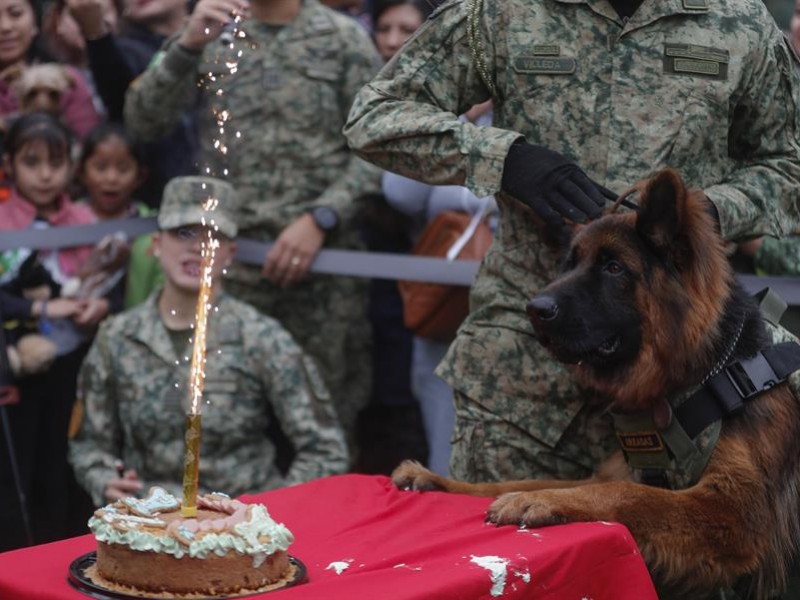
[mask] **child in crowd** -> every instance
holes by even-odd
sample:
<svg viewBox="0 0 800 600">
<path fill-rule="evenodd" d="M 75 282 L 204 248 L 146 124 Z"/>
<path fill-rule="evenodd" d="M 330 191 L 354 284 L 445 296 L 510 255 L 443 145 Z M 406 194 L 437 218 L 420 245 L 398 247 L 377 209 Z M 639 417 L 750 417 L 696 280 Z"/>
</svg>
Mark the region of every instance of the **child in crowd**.
<svg viewBox="0 0 800 600">
<path fill-rule="evenodd" d="M 21 402 L 9 408 L 15 447 L 25 493 L 28 499 L 34 528 L 34 540 L 40 543 L 79 533 L 83 528 L 86 515 L 77 508 L 81 500 L 66 460 L 68 423 L 74 400 L 77 371 L 88 346 L 89 332 L 108 312 L 109 304 L 105 298 L 81 300 L 71 318 L 48 320 L 48 329 L 41 329 L 57 346 L 57 357 L 46 373 L 19 379 L 18 385 Z M 96 219 L 88 207 L 73 203 L 66 193 L 72 171 L 70 131 L 56 118 L 43 113 L 21 116 L 10 128 L 5 140 L 4 167 L 13 184 L 10 198 L 0 205 L 0 230 L 45 229 L 53 227 L 91 223 Z M 5 290 L 23 296 L 35 286 L 53 298 L 58 297 L 62 285 L 77 273 L 91 251 L 87 246 L 53 251 L 38 251 L 22 248 L 0 254 L 0 282 Z M 9 461 L 0 459 L 0 489 L 2 512 L 0 518 L 5 544 L 12 543 L 19 524 L 16 496 L 9 472 Z M 47 317 L 47 303 L 41 303 L 35 314 Z"/>
<path fill-rule="evenodd" d="M 77 171 L 77 178 L 87 193 L 86 202 L 98 220 L 103 220 L 150 216 L 155 212 L 147 205 L 134 199 L 134 195 L 147 176 L 143 149 L 132 138 L 122 124 L 107 121 L 93 129 L 85 139 Z M 163 275 L 158 262 L 150 253 L 151 235 L 138 237 L 131 245 L 127 282 L 123 279 L 111 294 L 113 309 L 129 308 L 145 300 L 163 281 Z"/>
<path fill-rule="evenodd" d="M 134 201 L 133 196 L 146 177 L 143 152 L 140 146 L 136 145 L 122 125 L 115 123 L 102 123 L 88 134 L 83 145 L 77 171 L 78 180 L 86 190 L 88 204 L 98 220 L 115 219 L 149 215 L 150 211 L 145 204 Z"/>
<path fill-rule="evenodd" d="M 190 364 L 197 298 L 201 283 L 201 250 L 212 223 L 218 243 L 212 274 L 212 304 L 207 327 L 207 362 L 204 369 L 203 418 L 200 481 L 202 489 L 224 491 L 232 496 L 266 490 L 344 471 L 348 464 L 347 450 L 331 399 L 316 366 L 278 322 L 225 294 L 221 287 L 221 274 L 234 257 L 237 228 L 226 208 L 235 202 L 233 187 L 221 180 L 203 177 L 177 177 L 166 186 L 153 245 L 165 274 L 164 286 L 141 305 L 105 321 L 81 370 L 79 396 L 84 415 L 80 428 L 70 444 L 70 458 L 78 478 L 98 506 L 125 496 L 143 494 L 152 485 L 160 485 L 179 495 L 183 470 L 185 415 L 188 409 Z M 291 443 L 295 454 L 285 474 L 277 467 L 275 446 L 267 431 L 274 418 Z M 218 201 L 217 208 L 209 212 L 202 206 L 209 198 Z M 115 464 L 120 460 L 126 465 L 119 475 Z"/>
</svg>

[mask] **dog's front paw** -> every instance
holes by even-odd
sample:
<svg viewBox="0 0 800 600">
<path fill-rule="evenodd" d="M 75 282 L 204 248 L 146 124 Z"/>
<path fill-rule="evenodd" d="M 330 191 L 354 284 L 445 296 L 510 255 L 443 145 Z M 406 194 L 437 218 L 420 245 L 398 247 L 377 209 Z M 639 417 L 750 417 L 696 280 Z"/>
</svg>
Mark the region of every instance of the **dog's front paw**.
<svg viewBox="0 0 800 600">
<path fill-rule="evenodd" d="M 402 490 L 435 491 L 446 489 L 441 483 L 441 477 L 425 468 L 418 461 L 406 460 L 395 469 L 392 474 L 392 480 L 396 487 Z"/>
<path fill-rule="evenodd" d="M 565 523 L 571 521 L 564 506 L 558 501 L 558 495 L 551 490 L 531 492 L 514 492 L 501 495 L 491 504 L 487 511 L 487 521 L 499 525 L 511 525 L 531 527 L 539 527 Z"/>
</svg>

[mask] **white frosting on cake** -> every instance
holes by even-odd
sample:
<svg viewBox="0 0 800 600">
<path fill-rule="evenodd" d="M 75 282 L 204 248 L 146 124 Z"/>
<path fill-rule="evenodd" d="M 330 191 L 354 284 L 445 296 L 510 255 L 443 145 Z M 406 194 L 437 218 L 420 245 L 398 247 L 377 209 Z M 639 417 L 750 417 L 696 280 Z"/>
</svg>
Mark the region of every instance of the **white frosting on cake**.
<svg viewBox="0 0 800 600">
<path fill-rule="evenodd" d="M 180 508 L 180 501 L 162 488 L 156 486 L 151 488 L 147 497 L 140 499 L 132 497 L 127 497 L 120 500 L 134 513 L 144 517 L 150 517 L 163 512 L 170 512 Z"/>
<path fill-rule="evenodd" d="M 149 497 L 158 496 L 159 501 L 152 505 L 136 506 L 136 512 L 141 508 L 149 509 L 154 505 L 169 507 L 161 512 L 153 512 L 153 518 L 144 518 L 126 513 L 132 508 L 125 502 L 117 502 L 98 510 L 89 521 L 89 526 L 98 541 L 113 544 L 122 544 L 139 551 L 149 551 L 170 554 L 178 558 L 185 556 L 202 559 L 213 554 L 224 556 L 230 551 L 253 556 L 254 562 L 262 562 L 266 556 L 278 551 L 285 551 L 294 540 L 292 533 L 282 524 L 276 523 L 263 505 L 250 505 L 218 496 L 201 498 L 197 505 L 212 506 L 226 515 L 219 519 L 207 520 L 188 519 L 171 523 L 166 532 L 150 532 L 148 528 L 164 529 L 166 523 L 157 517 L 165 512 L 173 512 L 179 509 L 180 502 L 161 488 L 153 495 L 154 487 Z M 170 535 L 173 526 L 177 535 Z"/>
</svg>

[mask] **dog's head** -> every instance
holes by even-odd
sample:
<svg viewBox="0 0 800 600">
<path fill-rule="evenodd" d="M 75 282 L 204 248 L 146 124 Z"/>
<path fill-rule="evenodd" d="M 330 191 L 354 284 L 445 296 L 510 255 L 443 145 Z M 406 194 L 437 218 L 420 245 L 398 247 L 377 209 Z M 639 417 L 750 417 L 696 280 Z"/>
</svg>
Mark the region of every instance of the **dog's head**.
<svg viewBox="0 0 800 600">
<path fill-rule="evenodd" d="M 27 113 L 34 112 L 47 112 L 56 116 L 60 115 L 61 109 L 61 99 L 64 93 L 74 85 L 74 81 L 70 73 L 64 66 L 53 63 L 31 65 L 23 69 L 14 85 L 14 90 L 19 102 L 21 112 Z"/>
<path fill-rule="evenodd" d="M 575 228 L 561 275 L 527 303 L 527 311 L 539 340 L 559 361 L 577 366 L 577 373 L 586 384 L 609 394 L 620 408 L 640 410 L 698 369 L 698 361 L 710 347 L 731 286 L 732 274 L 702 191 L 689 191 L 675 171 L 662 171 L 640 187 L 640 210 L 619 214 L 614 206 L 603 218 Z"/>
</svg>

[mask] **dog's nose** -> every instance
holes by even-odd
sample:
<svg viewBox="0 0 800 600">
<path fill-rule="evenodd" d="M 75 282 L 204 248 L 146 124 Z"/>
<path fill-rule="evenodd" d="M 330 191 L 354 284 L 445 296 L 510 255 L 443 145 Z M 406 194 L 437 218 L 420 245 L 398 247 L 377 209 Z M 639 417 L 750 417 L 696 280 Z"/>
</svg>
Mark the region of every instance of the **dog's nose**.
<svg viewBox="0 0 800 600">
<path fill-rule="evenodd" d="M 526 306 L 526 311 L 530 318 L 541 321 L 550 321 L 556 318 L 558 314 L 558 305 L 556 301 L 552 296 L 545 295 L 541 295 L 532 299 Z"/>
</svg>

